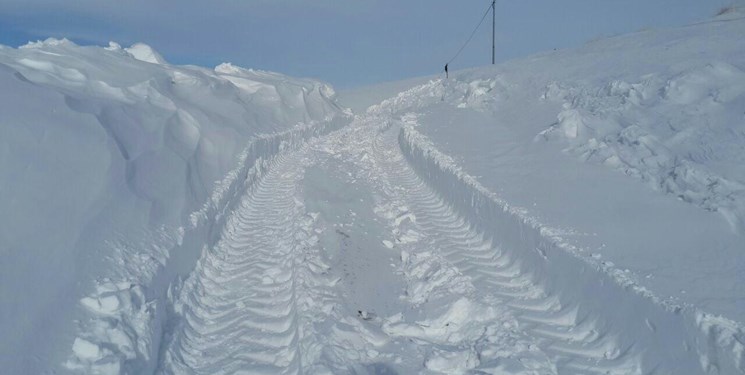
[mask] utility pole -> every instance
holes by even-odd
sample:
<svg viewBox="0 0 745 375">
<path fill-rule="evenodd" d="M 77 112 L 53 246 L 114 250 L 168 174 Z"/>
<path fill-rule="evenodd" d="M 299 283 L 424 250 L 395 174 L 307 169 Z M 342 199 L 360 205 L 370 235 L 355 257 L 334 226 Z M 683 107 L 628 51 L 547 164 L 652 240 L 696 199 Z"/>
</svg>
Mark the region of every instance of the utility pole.
<svg viewBox="0 0 745 375">
<path fill-rule="evenodd" d="M 495 19 L 496 21 L 495 12 L 495 4 L 496 0 L 493 0 L 492 3 L 493 26 L 492 29 L 492 63 L 494 66 L 495 62 Z"/>
</svg>

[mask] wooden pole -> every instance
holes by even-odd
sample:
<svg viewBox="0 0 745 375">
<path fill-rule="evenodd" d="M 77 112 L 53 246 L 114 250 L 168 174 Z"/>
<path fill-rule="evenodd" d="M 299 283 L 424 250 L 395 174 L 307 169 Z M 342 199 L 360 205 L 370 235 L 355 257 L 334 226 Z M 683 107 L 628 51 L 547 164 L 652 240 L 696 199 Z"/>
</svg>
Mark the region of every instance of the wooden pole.
<svg viewBox="0 0 745 375">
<path fill-rule="evenodd" d="M 492 3 L 493 24 L 492 31 L 492 63 L 494 66 L 495 62 L 495 12 L 495 4 L 496 0 L 493 0 Z"/>
</svg>

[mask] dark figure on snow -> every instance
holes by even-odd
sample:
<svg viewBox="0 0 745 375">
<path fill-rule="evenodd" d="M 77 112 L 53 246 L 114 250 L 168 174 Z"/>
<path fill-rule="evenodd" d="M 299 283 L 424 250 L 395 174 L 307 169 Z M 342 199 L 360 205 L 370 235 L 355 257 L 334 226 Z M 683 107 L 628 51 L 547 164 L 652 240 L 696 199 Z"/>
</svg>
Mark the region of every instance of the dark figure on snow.
<svg viewBox="0 0 745 375">
<path fill-rule="evenodd" d="M 449 78 L 448 75 L 448 65 L 450 64 L 446 64 L 444 68 L 446 75 L 446 79 Z"/>
</svg>

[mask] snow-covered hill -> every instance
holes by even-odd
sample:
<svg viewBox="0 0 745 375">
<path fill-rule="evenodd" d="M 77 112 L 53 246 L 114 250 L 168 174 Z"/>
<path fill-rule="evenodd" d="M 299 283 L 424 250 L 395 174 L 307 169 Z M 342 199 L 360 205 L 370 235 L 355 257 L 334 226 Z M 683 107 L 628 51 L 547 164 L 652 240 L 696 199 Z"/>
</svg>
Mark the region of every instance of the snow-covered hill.
<svg viewBox="0 0 745 375">
<path fill-rule="evenodd" d="M 0 290 L 0 368 L 11 373 L 166 374 L 264 373 L 445 374 L 745 374 L 745 77 L 745 15 L 733 11 L 699 24 L 598 40 L 574 50 L 556 51 L 498 65 L 451 73 L 451 78 L 415 79 L 347 93 L 345 99 L 358 113 L 341 109 L 327 84 L 222 64 L 213 70 L 170 65 L 148 46 L 79 47 L 67 41 L 51 40 L 16 49 L 0 47 Z"/>
<path fill-rule="evenodd" d="M 320 82 L 292 78 L 269 72 L 246 70 L 225 63 L 214 70 L 188 66 L 171 66 L 148 46 L 140 44 L 124 49 L 113 43 L 107 48 L 78 46 L 66 40 L 48 40 L 17 48 L 0 47 L 0 240 L 0 367 L 3 373 L 30 374 L 65 363 L 71 347 L 77 354 L 67 363 L 71 369 L 106 355 L 142 359 L 157 354 L 157 315 L 163 312 L 156 300 L 178 272 L 188 272 L 231 193 L 258 159 L 266 158 L 293 141 L 342 123 L 345 115 L 334 102 L 334 90 Z"/>
</svg>

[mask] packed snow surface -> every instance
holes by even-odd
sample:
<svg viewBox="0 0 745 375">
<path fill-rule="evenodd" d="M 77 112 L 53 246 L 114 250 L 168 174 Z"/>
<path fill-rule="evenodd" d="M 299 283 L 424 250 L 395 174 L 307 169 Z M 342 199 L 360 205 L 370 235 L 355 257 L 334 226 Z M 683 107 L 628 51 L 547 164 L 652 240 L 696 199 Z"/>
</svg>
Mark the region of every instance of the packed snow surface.
<svg viewBox="0 0 745 375">
<path fill-rule="evenodd" d="M 592 42 L 583 47 L 451 74 L 451 78 L 416 79 L 343 94 L 340 100 L 358 113 L 342 109 L 327 84 L 223 64 L 212 70 L 171 65 L 148 46 L 79 47 L 65 40 L 48 40 L 17 49 L 0 47 L 0 206 L 2 210 L 0 284 L 0 367 L 10 373 L 163 374 L 301 373 L 324 374 L 745 374 L 745 77 L 745 19 L 735 11 L 717 19 L 677 29 L 648 31 Z"/>
</svg>

